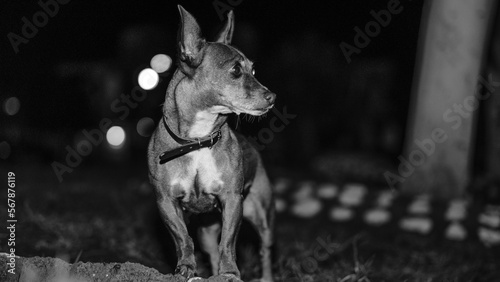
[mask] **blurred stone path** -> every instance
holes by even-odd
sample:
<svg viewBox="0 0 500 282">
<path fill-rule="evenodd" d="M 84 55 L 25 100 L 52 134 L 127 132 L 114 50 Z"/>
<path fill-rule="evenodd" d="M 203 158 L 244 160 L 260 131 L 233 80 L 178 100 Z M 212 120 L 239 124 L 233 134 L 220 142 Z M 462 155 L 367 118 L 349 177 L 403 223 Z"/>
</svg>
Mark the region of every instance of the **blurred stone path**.
<svg viewBox="0 0 500 282">
<path fill-rule="evenodd" d="M 341 186 L 331 183 L 321 183 L 314 181 L 302 181 L 298 183 L 288 178 L 283 177 L 275 179 L 276 199 L 276 209 L 278 214 L 303 219 L 312 219 L 321 214 L 327 213 L 329 219 L 333 222 L 346 222 L 359 218 L 367 225 L 375 227 L 382 227 L 396 224 L 401 231 L 429 235 L 439 224 L 441 233 L 447 240 L 462 241 L 470 237 L 478 239 L 487 247 L 500 245 L 500 206 L 487 205 L 483 206 L 477 206 L 467 199 L 453 199 L 447 202 L 437 200 L 428 195 L 422 195 L 412 198 L 400 196 L 398 192 L 387 189 L 371 189 L 363 184 L 353 183 L 347 183 Z"/>
</svg>

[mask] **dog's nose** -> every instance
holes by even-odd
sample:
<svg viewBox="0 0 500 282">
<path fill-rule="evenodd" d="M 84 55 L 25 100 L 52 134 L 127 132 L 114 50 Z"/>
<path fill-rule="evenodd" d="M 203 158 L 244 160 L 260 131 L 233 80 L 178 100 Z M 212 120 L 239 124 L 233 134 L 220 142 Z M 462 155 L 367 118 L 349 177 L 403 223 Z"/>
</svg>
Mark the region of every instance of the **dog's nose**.
<svg viewBox="0 0 500 282">
<path fill-rule="evenodd" d="M 271 92 L 267 92 L 264 97 L 271 105 L 274 104 L 276 98 L 276 94 Z"/>
</svg>

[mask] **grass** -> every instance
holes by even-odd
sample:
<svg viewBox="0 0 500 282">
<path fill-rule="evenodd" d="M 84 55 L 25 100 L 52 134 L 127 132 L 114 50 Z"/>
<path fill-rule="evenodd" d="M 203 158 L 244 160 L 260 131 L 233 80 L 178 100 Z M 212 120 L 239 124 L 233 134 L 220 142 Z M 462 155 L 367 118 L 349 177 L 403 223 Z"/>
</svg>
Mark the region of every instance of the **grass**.
<svg viewBox="0 0 500 282">
<path fill-rule="evenodd" d="M 123 167 L 112 170 L 96 167 L 80 167 L 61 184 L 55 182 L 49 168 L 33 166 L 18 172 L 18 187 L 17 195 L 19 227 L 17 233 L 18 256 L 46 256 L 59 257 L 69 262 L 77 260 L 99 262 L 137 262 L 157 269 L 163 273 L 171 273 L 175 264 L 174 249 L 169 236 L 160 220 L 155 204 L 154 195 L 147 186 L 146 171 Z M 422 235 L 401 231 L 396 223 L 378 227 L 367 226 L 360 217 L 345 223 L 332 222 L 325 211 L 312 219 L 298 219 L 288 214 L 279 214 L 277 221 L 274 254 L 274 270 L 277 281 L 373 281 L 500 281 L 500 253 L 498 247 L 488 248 L 479 243 L 473 229 L 468 230 L 472 236 L 460 243 L 444 239 L 442 222 L 436 219 L 436 226 L 430 234 Z M 256 234 L 244 224 L 241 234 L 238 251 L 240 267 L 244 280 L 258 277 L 260 269 L 258 256 Z M 391 210 L 395 217 L 394 221 L 404 213 L 407 202 L 403 200 Z M 199 272 L 207 276 L 209 267 L 202 254 L 197 254 L 201 261 Z M 434 203 L 437 210 L 443 210 L 439 203 Z"/>
</svg>

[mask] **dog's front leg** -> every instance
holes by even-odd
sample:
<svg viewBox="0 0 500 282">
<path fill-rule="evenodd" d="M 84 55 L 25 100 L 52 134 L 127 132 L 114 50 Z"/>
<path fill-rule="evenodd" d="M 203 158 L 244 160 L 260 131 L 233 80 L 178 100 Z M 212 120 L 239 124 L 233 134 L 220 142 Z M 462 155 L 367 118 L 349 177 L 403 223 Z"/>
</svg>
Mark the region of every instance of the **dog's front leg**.
<svg viewBox="0 0 500 282">
<path fill-rule="evenodd" d="M 222 276 L 237 278 L 233 281 L 239 281 L 240 273 L 236 264 L 236 249 L 235 251 L 237 236 L 241 225 L 243 208 L 243 196 L 235 190 L 221 196 L 220 198 L 222 209 L 222 227 L 221 240 L 219 246 L 220 259 L 219 266 L 219 274 L 224 275 Z"/>
<path fill-rule="evenodd" d="M 186 278 L 192 278 L 195 274 L 196 265 L 194 253 L 194 245 L 192 240 L 188 233 L 188 231 L 184 219 L 184 214 L 180 205 L 177 199 L 168 197 L 163 198 L 158 200 L 158 204 L 161 216 L 165 224 L 168 228 L 176 246 L 176 252 L 178 260 L 176 270 L 175 268 L 175 273 L 181 275 Z"/>
</svg>

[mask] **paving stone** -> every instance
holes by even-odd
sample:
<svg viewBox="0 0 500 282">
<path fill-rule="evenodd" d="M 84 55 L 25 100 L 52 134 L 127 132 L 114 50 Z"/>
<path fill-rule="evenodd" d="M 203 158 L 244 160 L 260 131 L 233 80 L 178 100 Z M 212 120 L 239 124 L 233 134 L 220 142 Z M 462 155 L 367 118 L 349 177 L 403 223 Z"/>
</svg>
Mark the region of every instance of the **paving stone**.
<svg viewBox="0 0 500 282">
<path fill-rule="evenodd" d="M 478 235 L 480 240 L 488 247 L 500 244 L 500 231 L 489 229 L 490 228 L 479 227 L 478 230 Z"/>
<path fill-rule="evenodd" d="M 445 232 L 445 237 L 448 239 L 452 240 L 461 241 L 465 239 L 467 235 L 467 232 L 463 225 L 458 222 L 452 222 L 447 228 Z"/>
<path fill-rule="evenodd" d="M 359 184 L 346 184 L 344 188 L 344 189 L 339 197 L 339 200 L 343 205 L 348 206 L 358 206 L 362 203 L 364 195 L 367 193 L 367 189 L 365 185 Z"/>
<path fill-rule="evenodd" d="M 404 230 L 408 231 L 417 232 L 425 235 L 429 233 L 431 231 L 432 227 L 433 224 L 431 219 L 427 218 L 417 217 L 412 217 L 410 218 L 405 218 L 400 221 L 400 227 Z"/>
<path fill-rule="evenodd" d="M 320 185 L 317 191 L 317 195 L 319 198 L 326 199 L 332 199 L 336 197 L 339 189 L 337 185 L 331 184 L 323 184 L 321 185 Z"/>
<path fill-rule="evenodd" d="M 390 221 L 391 217 L 391 216 L 390 212 L 384 209 L 380 208 L 375 208 L 377 209 L 370 210 L 365 213 L 365 217 L 364 218 L 366 223 L 372 225 L 379 226 L 377 225 L 382 225 Z"/>
<path fill-rule="evenodd" d="M 431 211 L 430 202 L 429 198 L 424 196 L 419 196 L 421 197 L 416 197 L 414 201 L 410 204 L 408 208 L 408 212 L 415 215 L 426 215 L 430 213 Z"/>
<path fill-rule="evenodd" d="M 285 211 L 287 207 L 287 204 L 285 200 L 280 198 L 276 198 L 278 199 L 275 199 L 275 206 L 276 212 L 281 213 Z"/>
<path fill-rule="evenodd" d="M 395 193 L 389 190 L 387 190 L 379 193 L 376 203 L 377 206 L 384 208 L 390 207 L 392 204 L 395 197 Z"/>
<path fill-rule="evenodd" d="M 292 212 L 295 216 L 303 218 L 310 218 L 314 216 L 320 212 L 322 208 L 322 203 L 318 199 L 312 198 L 306 198 L 302 200 L 295 203 L 292 208 Z"/>
<path fill-rule="evenodd" d="M 492 228 L 496 228 L 500 227 L 500 215 L 495 213 L 490 213 L 484 212 L 486 213 L 481 213 L 478 217 L 478 222 L 482 224 Z"/>
<path fill-rule="evenodd" d="M 354 213 L 350 208 L 344 207 L 335 207 L 330 210 L 330 218 L 335 221 L 347 221 L 353 218 L 354 214 Z"/>
<path fill-rule="evenodd" d="M 462 220 L 466 218 L 467 212 L 468 201 L 467 201 L 463 199 L 455 199 L 451 201 L 450 200 L 449 206 L 446 212 L 445 217 L 447 220 L 452 221 Z"/>
<path fill-rule="evenodd" d="M 305 181 L 299 184 L 297 189 L 293 195 L 293 198 L 297 201 L 299 201 L 308 198 L 312 198 L 313 196 L 314 188 L 314 182 L 310 181 Z"/>
</svg>

